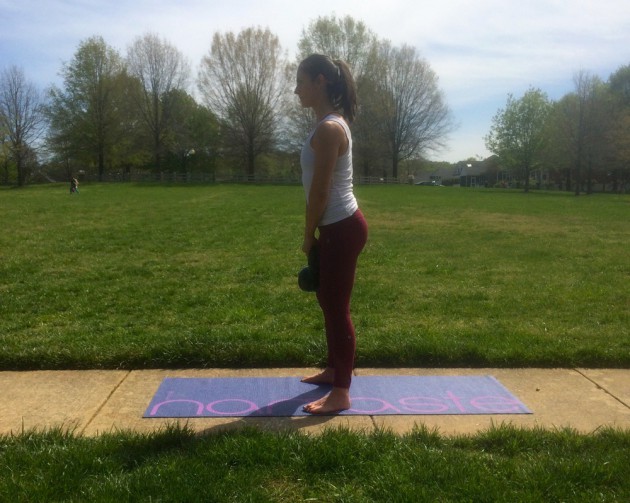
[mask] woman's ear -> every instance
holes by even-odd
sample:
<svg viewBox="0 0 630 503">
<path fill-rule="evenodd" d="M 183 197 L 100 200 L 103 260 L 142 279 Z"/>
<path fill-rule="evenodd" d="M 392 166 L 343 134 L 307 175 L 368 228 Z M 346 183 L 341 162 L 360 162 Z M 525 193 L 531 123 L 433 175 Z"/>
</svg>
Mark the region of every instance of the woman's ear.
<svg viewBox="0 0 630 503">
<path fill-rule="evenodd" d="M 324 76 L 324 75 L 320 73 L 316 78 L 315 80 L 318 85 L 322 86 L 326 86 L 327 84 L 327 80 Z"/>
</svg>

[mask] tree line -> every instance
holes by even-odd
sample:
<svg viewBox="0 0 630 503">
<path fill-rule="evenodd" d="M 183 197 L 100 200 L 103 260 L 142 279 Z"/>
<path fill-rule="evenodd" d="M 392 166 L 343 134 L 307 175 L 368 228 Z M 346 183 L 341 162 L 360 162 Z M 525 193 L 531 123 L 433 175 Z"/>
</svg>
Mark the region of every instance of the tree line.
<svg viewBox="0 0 630 503">
<path fill-rule="evenodd" d="M 351 17 L 320 17 L 303 29 L 294 60 L 289 62 L 277 36 L 268 30 L 253 26 L 238 33 L 216 33 L 194 77 L 189 63 L 178 49 L 157 34 L 148 33 L 135 39 L 124 56 L 98 35 L 81 41 L 72 59 L 61 66 L 62 84 L 39 92 L 16 65 L 0 72 L 0 183 L 23 185 L 36 176 L 65 180 L 80 173 L 101 179 L 114 176 L 124 179 L 134 173 L 178 173 L 254 177 L 261 176 L 299 177 L 299 150 L 314 122 L 309 112 L 301 109 L 293 94 L 297 63 L 312 52 L 346 60 L 354 71 L 361 113 L 353 125 L 355 171 L 357 175 L 396 179 L 421 169 L 429 153 L 440 150 L 454 126 L 452 115 L 431 65 L 411 45 L 394 46 Z M 530 183 L 544 172 L 548 182 L 570 190 L 591 192 L 594 183 L 607 184 L 614 190 L 622 190 L 630 182 L 630 65 L 621 68 L 605 82 L 584 71 L 575 75 L 575 90 L 554 103 L 541 89 L 531 88 L 519 99 L 509 95 L 505 107 L 497 111 L 485 140 L 487 148 L 495 155 L 487 163 L 529 189 Z"/>
<path fill-rule="evenodd" d="M 295 61 L 288 60 L 278 38 L 266 28 L 247 28 L 238 33 L 216 33 L 194 79 L 186 57 L 165 39 L 152 32 L 136 38 L 124 57 L 97 35 L 81 42 L 71 61 L 64 63 L 60 72 L 63 83 L 39 93 L 18 66 L 5 69 L 0 76 L 0 182 L 24 185 L 34 173 L 67 179 L 81 172 L 102 178 L 114 174 L 122 177 L 133 172 L 200 172 L 244 175 L 251 178 L 259 174 L 298 174 L 299 148 L 313 124 L 313 118 L 300 108 L 293 93 L 297 63 L 314 51 L 346 60 L 354 71 L 361 103 L 361 117 L 353 126 L 358 170 L 365 175 L 397 177 L 400 164 L 441 146 L 452 127 L 452 117 L 434 71 L 412 46 L 397 47 L 379 38 L 362 23 L 350 18 L 320 17 L 303 30 Z"/>
<path fill-rule="evenodd" d="M 487 148 L 497 156 L 501 168 L 509 171 L 524 185 L 524 190 L 528 192 L 531 180 L 540 179 L 541 174 L 545 174 L 548 184 L 577 194 L 592 193 L 596 184 L 614 192 L 627 192 L 630 188 L 630 65 L 620 67 L 606 82 L 586 71 L 579 71 L 574 76 L 574 90 L 557 101 L 550 100 L 545 92 L 537 88 L 529 88 L 520 99 L 509 94 L 505 107 L 497 111 L 493 119 L 491 129 L 485 139 Z"/>
</svg>

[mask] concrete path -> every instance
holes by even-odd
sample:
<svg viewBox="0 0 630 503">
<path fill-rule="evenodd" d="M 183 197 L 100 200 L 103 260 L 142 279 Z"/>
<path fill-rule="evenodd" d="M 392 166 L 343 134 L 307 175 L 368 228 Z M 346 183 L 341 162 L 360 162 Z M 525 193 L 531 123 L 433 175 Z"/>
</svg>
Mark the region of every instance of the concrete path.
<svg viewBox="0 0 630 503">
<path fill-rule="evenodd" d="M 516 415 L 368 416 L 269 418 L 193 418 L 184 420 L 143 418 L 143 414 L 164 377 L 247 377 L 303 376 L 313 373 L 315 369 L 257 369 L 237 370 L 215 369 L 196 370 L 70 371 L 0 372 L 0 388 L 5 390 L 3 406 L 0 410 L 0 434 L 19 434 L 24 431 L 48 429 L 61 426 L 81 435 L 91 436 L 123 430 L 152 432 L 178 422 L 202 433 L 245 426 L 255 426 L 269 430 L 293 429 L 315 434 L 328 427 L 344 426 L 367 432 L 381 426 L 399 433 L 409 432 L 416 424 L 423 424 L 446 435 L 467 434 L 485 430 L 493 424 L 510 423 L 518 427 L 571 428 L 583 433 L 589 433 L 606 426 L 630 429 L 630 369 L 424 369 L 356 369 L 356 375 L 493 375 L 534 413 L 530 415 Z"/>
</svg>

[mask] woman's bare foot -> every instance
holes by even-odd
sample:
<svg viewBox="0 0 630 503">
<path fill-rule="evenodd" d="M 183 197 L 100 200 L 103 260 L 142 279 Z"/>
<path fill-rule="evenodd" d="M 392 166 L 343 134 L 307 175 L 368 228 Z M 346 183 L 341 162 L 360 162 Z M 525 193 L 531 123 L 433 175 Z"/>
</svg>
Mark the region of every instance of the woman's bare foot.
<svg viewBox="0 0 630 503">
<path fill-rule="evenodd" d="M 330 393 L 324 397 L 308 404 L 303 407 L 303 411 L 313 414 L 329 414 L 339 412 L 350 408 L 351 404 L 349 396 L 349 389 L 334 387 Z"/>
<path fill-rule="evenodd" d="M 335 372 L 333 368 L 329 367 L 320 372 L 311 376 L 304 377 L 301 382 L 312 384 L 328 384 L 332 385 L 334 380 L 334 374 Z"/>
</svg>

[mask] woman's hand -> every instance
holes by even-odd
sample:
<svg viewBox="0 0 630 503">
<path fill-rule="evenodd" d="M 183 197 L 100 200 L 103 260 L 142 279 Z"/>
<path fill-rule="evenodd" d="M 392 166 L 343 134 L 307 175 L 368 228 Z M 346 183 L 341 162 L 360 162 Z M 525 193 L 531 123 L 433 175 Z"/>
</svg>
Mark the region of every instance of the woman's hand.
<svg viewBox="0 0 630 503">
<path fill-rule="evenodd" d="M 312 247 L 316 242 L 316 240 L 315 236 L 310 235 L 312 236 L 305 235 L 304 240 L 302 245 L 302 249 L 303 253 L 308 256 L 309 253 Z"/>
</svg>

